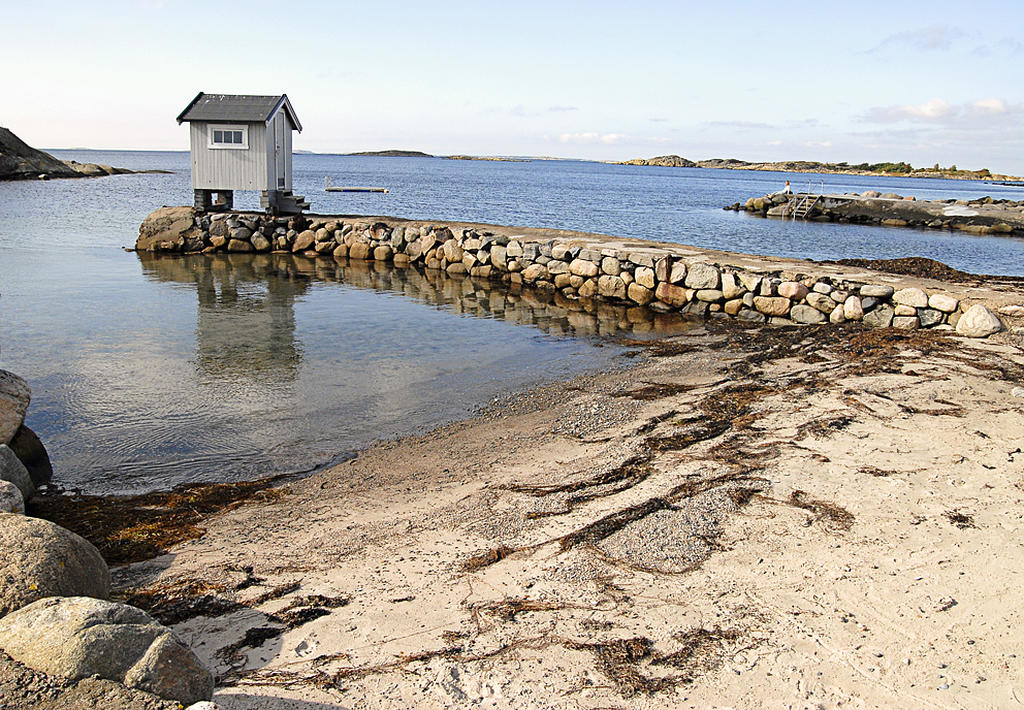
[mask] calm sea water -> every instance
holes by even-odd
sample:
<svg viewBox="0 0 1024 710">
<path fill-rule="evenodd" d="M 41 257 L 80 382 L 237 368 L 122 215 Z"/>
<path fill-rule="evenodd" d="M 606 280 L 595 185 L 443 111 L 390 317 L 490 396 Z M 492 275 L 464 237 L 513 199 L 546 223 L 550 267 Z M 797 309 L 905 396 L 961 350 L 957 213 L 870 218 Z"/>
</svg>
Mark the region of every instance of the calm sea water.
<svg viewBox="0 0 1024 710">
<path fill-rule="evenodd" d="M 481 289 L 471 282 L 438 281 L 413 272 L 378 271 L 271 256 L 149 258 L 119 249 L 133 244 L 141 219 L 158 206 L 191 202 L 187 153 L 56 151 L 62 157 L 129 167 L 171 169 L 171 175 L 128 175 L 88 180 L 0 183 L 0 366 L 23 375 L 34 388 L 28 423 L 48 444 L 59 484 L 92 492 L 120 492 L 167 488 L 183 482 L 236 479 L 324 464 L 377 438 L 411 433 L 465 415 L 499 393 L 613 363 L 621 350 L 608 341 L 624 327 L 644 332 L 677 324 L 623 324 L 611 313 L 575 315 Z M 815 258 L 929 256 L 966 271 L 1024 275 L 1024 243 L 1020 240 L 921 231 L 769 221 L 720 210 L 723 205 L 779 189 L 786 178 L 837 191 L 878 189 L 929 198 L 989 196 L 1019 198 L 1023 190 L 973 182 L 816 176 L 607 165 L 572 161 L 496 162 L 296 155 L 296 190 L 310 198 L 315 212 L 462 220 L 575 229 L 739 251 Z M 324 193 L 325 175 L 339 184 L 388 186 L 389 194 Z M 236 206 L 257 209 L 257 195 L 236 195 Z"/>
</svg>

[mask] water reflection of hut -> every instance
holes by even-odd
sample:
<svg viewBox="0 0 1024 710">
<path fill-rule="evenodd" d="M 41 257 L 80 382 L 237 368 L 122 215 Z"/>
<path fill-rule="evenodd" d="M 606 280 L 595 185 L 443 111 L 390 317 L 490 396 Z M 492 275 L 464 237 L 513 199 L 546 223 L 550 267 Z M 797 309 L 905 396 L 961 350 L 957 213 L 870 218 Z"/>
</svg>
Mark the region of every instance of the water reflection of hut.
<svg viewBox="0 0 1024 710">
<path fill-rule="evenodd" d="M 253 379 L 294 380 L 301 360 L 301 349 L 295 338 L 295 300 L 308 290 L 308 280 L 275 273 L 268 258 L 197 255 L 171 258 L 147 257 L 139 253 L 145 269 L 163 281 L 195 283 L 198 305 L 196 332 L 197 340 L 197 365 L 202 374 L 219 378 L 244 376 Z"/>
</svg>

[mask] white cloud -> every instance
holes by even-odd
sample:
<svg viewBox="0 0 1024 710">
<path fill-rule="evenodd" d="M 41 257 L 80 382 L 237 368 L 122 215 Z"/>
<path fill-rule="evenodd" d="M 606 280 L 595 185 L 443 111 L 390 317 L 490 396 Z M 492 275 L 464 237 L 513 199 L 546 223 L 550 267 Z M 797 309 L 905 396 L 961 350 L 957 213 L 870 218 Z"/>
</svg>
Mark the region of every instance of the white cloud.
<svg viewBox="0 0 1024 710">
<path fill-rule="evenodd" d="M 827 148 L 833 145 L 832 141 L 808 141 L 803 143 L 804 146 L 809 147 L 822 147 Z"/>
<path fill-rule="evenodd" d="M 861 118 L 865 122 L 886 124 L 904 122 L 923 123 L 968 129 L 990 128 L 1006 119 L 1024 115 L 1024 104 L 1011 105 L 999 98 L 991 97 L 964 104 L 952 105 L 940 98 L 933 98 L 921 104 L 869 108 Z"/>
<path fill-rule="evenodd" d="M 620 133 L 579 132 L 577 133 L 563 133 L 558 136 L 558 142 L 566 144 L 596 145 L 647 144 L 662 144 L 671 142 L 669 138 L 658 136 L 638 136 Z"/>
<path fill-rule="evenodd" d="M 580 133 L 564 133 L 560 135 L 558 139 L 560 143 L 583 144 L 602 144 L 611 145 L 621 143 L 627 140 L 628 136 L 624 134 L 618 133 L 578 132 Z"/>
<path fill-rule="evenodd" d="M 1006 103 L 1002 99 L 994 98 L 989 98 L 976 101 L 972 104 L 972 109 L 977 112 L 984 114 L 1001 114 L 1006 113 L 1008 109 Z"/>
<path fill-rule="evenodd" d="M 548 108 L 548 111 L 553 113 L 564 112 L 570 112 L 577 111 L 580 109 L 578 107 L 570 105 L 553 105 Z"/>
<path fill-rule="evenodd" d="M 963 31 L 949 26 L 933 25 L 919 30 L 906 31 L 890 35 L 867 52 L 872 53 L 891 48 L 895 45 L 905 45 L 917 50 L 928 51 L 946 50 L 951 49 L 955 41 L 965 35 Z"/>
</svg>

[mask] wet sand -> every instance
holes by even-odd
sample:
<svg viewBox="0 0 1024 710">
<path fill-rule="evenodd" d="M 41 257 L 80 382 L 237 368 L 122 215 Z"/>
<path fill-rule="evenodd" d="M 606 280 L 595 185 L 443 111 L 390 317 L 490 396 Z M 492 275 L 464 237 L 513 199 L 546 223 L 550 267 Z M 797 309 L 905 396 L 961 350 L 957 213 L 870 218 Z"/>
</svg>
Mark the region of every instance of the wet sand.
<svg viewBox="0 0 1024 710">
<path fill-rule="evenodd" d="M 827 327 L 751 329 L 714 321 L 690 334 L 638 347 L 619 369 L 497 401 L 479 416 L 420 436 L 376 444 L 345 464 L 289 485 L 282 495 L 225 511 L 203 522 L 207 533 L 158 558 L 113 570 L 121 595 L 166 620 L 219 677 L 216 701 L 226 708 L 425 707 L 565 708 L 736 707 L 1010 707 L 1024 702 L 1022 611 L 1024 460 L 1024 396 L 1024 354 L 1015 340 L 973 341 L 933 333 Z"/>
</svg>

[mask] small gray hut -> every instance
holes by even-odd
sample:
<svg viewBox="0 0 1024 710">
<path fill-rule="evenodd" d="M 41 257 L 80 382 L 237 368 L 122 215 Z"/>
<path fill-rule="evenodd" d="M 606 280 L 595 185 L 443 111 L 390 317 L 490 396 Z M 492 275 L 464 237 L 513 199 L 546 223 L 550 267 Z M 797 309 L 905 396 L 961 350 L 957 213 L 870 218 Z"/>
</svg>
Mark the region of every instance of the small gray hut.
<svg viewBox="0 0 1024 710">
<path fill-rule="evenodd" d="M 196 208 L 203 211 L 232 209 L 234 190 L 257 190 L 262 192 L 261 205 L 274 214 L 294 214 L 310 207 L 303 197 L 292 194 L 292 130 L 302 131 L 302 127 L 286 94 L 269 96 L 212 94 L 200 92 L 177 117 L 177 123 L 190 122 L 191 173 Z"/>
</svg>

